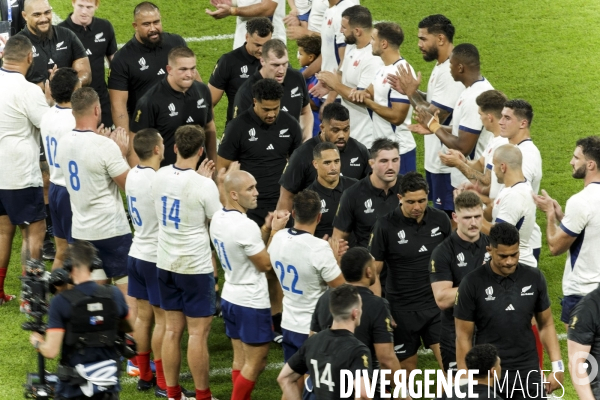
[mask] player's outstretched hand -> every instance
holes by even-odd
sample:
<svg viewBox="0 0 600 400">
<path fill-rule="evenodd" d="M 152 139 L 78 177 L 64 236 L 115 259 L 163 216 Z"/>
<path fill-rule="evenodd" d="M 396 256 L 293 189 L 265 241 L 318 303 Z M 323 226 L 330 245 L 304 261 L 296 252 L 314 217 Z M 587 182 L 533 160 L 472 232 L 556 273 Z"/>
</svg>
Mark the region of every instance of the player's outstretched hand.
<svg viewBox="0 0 600 400">
<path fill-rule="evenodd" d="M 115 129 L 115 130 L 111 132 L 109 137 L 118 145 L 124 157 L 127 155 L 128 151 L 129 144 L 129 140 L 127 132 L 124 128 L 120 127 Z"/>
<path fill-rule="evenodd" d="M 532 196 L 535 203 L 538 208 L 542 211 L 546 213 L 554 212 L 554 199 L 551 198 L 545 190 L 541 190 L 542 194 L 536 194 L 532 192 Z"/>
<path fill-rule="evenodd" d="M 353 102 L 363 104 L 365 99 L 371 99 L 371 95 L 365 90 L 362 90 L 352 89 L 349 96 L 350 100 Z"/>
<path fill-rule="evenodd" d="M 547 394 L 550 394 L 556 390 L 563 387 L 562 383 L 564 382 L 564 372 L 557 372 L 555 373 L 550 373 L 548 377 L 548 379 L 545 384 L 545 386 Z"/>
<path fill-rule="evenodd" d="M 272 226 L 271 224 L 272 230 L 273 231 L 277 231 L 281 230 L 285 228 L 288 222 L 290 215 L 289 211 L 285 210 L 277 210 L 273 212 Z"/>
<path fill-rule="evenodd" d="M 339 75 L 329 71 L 322 71 L 318 73 L 317 72 L 316 76 L 320 83 L 325 86 L 332 90 L 339 81 Z M 314 86 L 312 90 L 314 90 L 317 85 Z"/>
<path fill-rule="evenodd" d="M 208 9 L 205 9 L 206 14 L 207 14 L 211 16 L 216 19 L 220 19 L 225 18 L 231 15 L 231 5 L 223 4 L 218 4 L 214 7 L 218 8 L 214 11 L 212 11 Z"/>
<path fill-rule="evenodd" d="M 223 185 L 225 179 L 228 173 L 240 170 L 240 163 L 236 161 L 235 161 L 231 163 L 230 164 L 228 168 L 222 168 L 218 171 L 217 178 L 217 183 L 219 186 Z"/>
<path fill-rule="evenodd" d="M 416 80 L 413 76 L 411 72 L 409 67 L 402 64 L 398 66 L 398 85 L 401 90 L 395 89 L 399 92 L 408 96 L 412 96 L 417 91 L 419 86 L 421 82 L 421 74 L 422 73 L 418 72 Z"/>
<path fill-rule="evenodd" d="M 329 237 L 328 242 L 331 248 L 336 259 L 340 260 L 338 259 L 342 256 L 339 255 L 339 240 L 335 240 L 334 238 L 330 238 Z"/>
<path fill-rule="evenodd" d="M 330 91 L 331 90 L 320 81 L 316 84 L 316 85 L 311 88 L 309 92 L 312 95 L 316 97 L 321 98 L 327 95 Z"/>
<path fill-rule="evenodd" d="M 432 133 L 427 128 L 420 124 L 410 124 L 409 123 L 408 128 L 411 132 L 416 133 L 422 135 L 428 135 Z"/>
<path fill-rule="evenodd" d="M 215 169 L 215 164 L 212 160 L 206 159 L 205 158 L 200 165 L 197 170 L 197 173 L 202 176 L 212 179 Z"/>
</svg>

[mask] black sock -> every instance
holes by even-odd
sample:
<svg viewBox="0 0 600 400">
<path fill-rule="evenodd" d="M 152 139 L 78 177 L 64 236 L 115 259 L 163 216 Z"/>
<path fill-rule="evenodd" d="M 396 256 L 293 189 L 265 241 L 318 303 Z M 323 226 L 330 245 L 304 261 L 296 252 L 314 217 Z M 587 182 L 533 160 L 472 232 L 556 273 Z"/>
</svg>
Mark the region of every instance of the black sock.
<svg viewBox="0 0 600 400">
<path fill-rule="evenodd" d="M 45 204 L 46 218 L 46 231 L 44 240 L 50 240 L 51 238 L 52 226 L 53 226 L 51 217 L 49 204 Z"/>
<path fill-rule="evenodd" d="M 272 319 L 274 330 L 274 331 L 281 332 L 281 325 L 282 315 L 281 313 L 277 313 L 277 314 L 272 315 Z"/>
</svg>

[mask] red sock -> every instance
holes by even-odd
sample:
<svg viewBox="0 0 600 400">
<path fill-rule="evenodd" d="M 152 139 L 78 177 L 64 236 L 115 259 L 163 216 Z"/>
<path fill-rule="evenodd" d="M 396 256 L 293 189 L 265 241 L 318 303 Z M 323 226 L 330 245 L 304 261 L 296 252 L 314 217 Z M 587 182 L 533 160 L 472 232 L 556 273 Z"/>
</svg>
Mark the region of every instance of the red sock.
<svg viewBox="0 0 600 400">
<path fill-rule="evenodd" d="M 181 388 L 180 384 L 176 386 L 167 386 L 167 398 L 176 400 L 180 400 L 182 395 Z"/>
<path fill-rule="evenodd" d="M 250 399 L 250 395 L 254 388 L 255 382 L 245 379 L 241 373 L 236 381 L 234 386 L 232 395 L 231 400 L 246 400 Z"/>
<path fill-rule="evenodd" d="M 232 370 L 232 382 L 235 386 L 235 382 L 239 376 L 241 372 L 240 370 Z"/>
<path fill-rule="evenodd" d="M 156 359 L 154 360 L 155 364 L 157 384 L 157 385 L 161 390 L 165 390 L 167 388 L 161 359 Z"/>
<path fill-rule="evenodd" d="M 148 352 L 140 353 L 136 356 L 137 360 L 138 366 L 140 373 L 139 378 L 145 381 L 149 381 L 154 377 L 150 367 L 150 351 L 146 351 Z"/>
<path fill-rule="evenodd" d="M 138 367 L 137 356 L 135 356 L 128 360 L 132 363 L 133 366 Z"/>
<path fill-rule="evenodd" d="M 0 268 L 0 297 L 3 297 L 5 293 L 4 292 L 4 283 L 7 273 L 7 268 Z"/>
<path fill-rule="evenodd" d="M 543 346 L 540 339 L 539 332 L 537 326 L 533 325 L 532 328 L 535 338 L 537 354 L 538 354 L 540 369 L 543 369 L 543 363 L 544 353 Z"/>
<path fill-rule="evenodd" d="M 208 389 L 202 390 L 196 389 L 196 400 L 211 400 L 212 396 L 212 394 L 209 387 Z"/>
</svg>

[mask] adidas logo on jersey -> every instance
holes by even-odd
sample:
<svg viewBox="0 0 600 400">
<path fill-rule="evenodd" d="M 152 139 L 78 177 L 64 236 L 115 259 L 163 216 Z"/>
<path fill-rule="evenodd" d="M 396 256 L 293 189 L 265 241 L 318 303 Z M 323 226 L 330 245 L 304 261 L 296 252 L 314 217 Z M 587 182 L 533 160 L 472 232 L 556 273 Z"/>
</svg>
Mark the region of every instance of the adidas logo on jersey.
<svg viewBox="0 0 600 400">
<path fill-rule="evenodd" d="M 270 150 L 274 150 L 274 146 L 271 144 L 265 149 Z"/>
<path fill-rule="evenodd" d="M 284 105 L 281 109 L 281 111 L 289 112 L 288 111 L 288 110 Z"/>
<path fill-rule="evenodd" d="M 530 288 L 531 290 L 532 285 L 530 285 L 522 288 L 522 291 L 521 296 L 530 296 L 534 295 L 534 292 L 529 292 Z"/>
<path fill-rule="evenodd" d="M 58 43 L 57 42 L 56 47 L 57 52 L 58 50 L 62 50 L 67 49 L 67 46 L 63 46 L 64 42 L 65 41 L 62 41 Z"/>
<path fill-rule="evenodd" d="M 193 123 L 194 121 L 191 116 L 186 120 L 186 123 Z"/>
<path fill-rule="evenodd" d="M 297 97 L 301 95 L 301 93 L 298 93 L 299 89 L 298 85 L 297 87 L 293 88 L 291 91 L 291 98 L 293 98 Z"/>
<path fill-rule="evenodd" d="M 169 116 L 173 117 L 178 115 L 178 112 L 176 112 L 176 109 L 174 104 L 172 103 L 170 104 L 169 104 L 168 108 L 170 112 Z"/>
<path fill-rule="evenodd" d="M 286 128 L 287 129 L 284 129 L 280 130 L 279 137 L 282 138 L 290 137 L 290 136 L 288 133 L 286 136 L 286 133 L 290 130 Z"/>
<path fill-rule="evenodd" d="M 250 136 L 249 141 L 256 141 L 259 139 L 255 137 L 256 133 L 255 128 L 253 128 L 248 131 L 248 132 Z"/>
<path fill-rule="evenodd" d="M 350 162 L 350 166 L 355 166 L 360 167 L 361 164 L 360 163 L 356 164 L 356 161 L 360 160 L 359 159 L 359 157 L 353 157 L 355 158 L 351 158 Z"/>
<path fill-rule="evenodd" d="M 419 252 L 427 252 L 428 250 L 423 244 L 419 250 Z"/>
<path fill-rule="evenodd" d="M 157 75 L 164 75 L 165 73 L 165 72 L 162 68 L 158 71 Z"/>
<path fill-rule="evenodd" d="M 104 33 L 102 32 L 101 32 L 95 35 L 95 42 L 104 42 L 107 40 L 103 37 Z"/>
<path fill-rule="evenodd" d="M 146 61 L 144 57 L 141 57 L 138 62 L 141 67 L 140 70 L 143 71 L 149 68 L 149 67 L 146 63 Z"/>
<path fill-rule="evenodd" d="M 87 49 L 86 52 L 87 55 L 92 55 L 92 53 L 90 49 Z"/>
<path fill-rule="evenodd" d="M 512 304 L 508 304 L 510 305 L 504 310 L 509 311 L 514 311 L 515 309 Z"/>
<path fill-rule="evenodd" d="M 242 73 L 239 77 L 245 79 L 249 77 L 248 73 L 247 75 L 248 70 L 248 66 L 246 65 L 245 65 L 240 68 L 240 69 Z"/>
</svg>

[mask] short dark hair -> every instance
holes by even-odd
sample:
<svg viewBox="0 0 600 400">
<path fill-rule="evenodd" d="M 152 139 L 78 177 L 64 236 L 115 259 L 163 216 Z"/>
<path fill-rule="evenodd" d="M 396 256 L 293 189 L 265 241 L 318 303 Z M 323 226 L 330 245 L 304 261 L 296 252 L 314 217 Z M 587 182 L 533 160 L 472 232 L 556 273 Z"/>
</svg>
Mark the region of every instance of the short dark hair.
<svg viewBox="0 0 600 400">
<path fill-rule="evenodd" d="M 459 211 L 463 209 L 469 209 L 477 207 L 484 207 L 481 199 L 475 192 L 466 190 L 462 192 L 454 199 L 454 203 L 455 211 Z"/>
<path fill-rule="evenodd" d="M 379 39 L 386 40 L 388 44 L 395 48 L 399 48 L 404 40 L 404 34 L 402 28 L 398 24 L 391 22 L 381 22 L 374 25 L 374 28 L 377 29 L 377 35 Z"/>
<path fill-rule="evenodd" d="M 492 114 L 500 119 L 502 115 L 501 113 L 505 103 L 508 99 L 506 95 L 502 92 L 497 90 L 489 90 L 481 93 L 476 99 L 476 103 L 479 107 L 483 113 Z"/>
<path fill-rule="evenodd" d="M 264 100 L 281 100 L 284 94 L 284 90 L 282 85 L 275 80 L 268 78 L 258 80 L 252 87 L 252 92 L 253 98 L 260 102 Z"/>
<path fill-rule="evenodd" d="M 72 94 L 71 99 L 71 106 L 74 116 L 85 115 L 88 110 L 95 104 L 99 101 L 99 97 L 97 93 L 93 88 L 89 87 L 83 87 L 78 89 Z"/>
<path fill-rule="evenodd" d="M 75 268 L 86 267 L 91 270 L 94 260 L 97 256 L 97 249 L 90 242 L 83 240 L 76 240 L 68 246 L 67 252 L 65 258 L 66 260 L 70 260 L 70 264 Z"/>
<path fill-rule="evenodd" d="M 455 32 L 455 28 L 452 23 L 448 18 L 441 14 L 435 14 L 433 15 L 429 15 L 419 22 L 418 27 L 419 29 L 427 28 L 427 32 L 430 34 L 441 34 L 445 35 L 449 42 L 452 43 Z"/>
<path fill-rule="evenodd" d="M 336 150 L 339 155 L 339 150 L 336 145 L 330 142 L 322 142 L 318 144 L 317 144 L 313 150 L 313 159 L 321 159 L 322 155 L 322 152 L 326 150 Z"/>
<path fill-rule="evenodd" d="M 331 290 L 329 306 L 330 312 L 335 320 L 348 320 L 351 315 L 351 310 L 360 304 L 360 296 L 357 287 L 349 284 L 343 284 Z"/>
<path fill-rule="evenodd" d="M 323 110 L 323 115 L 322 122 L 328 122 L 332 119 L 338 121 L 348 121 L 350 118 L 348 109 L 340 103 L 334 102 L 326 105 Z"/>
<path fill-rule="evenodd" d="M 453 57 L 457 58 L 461 63 L 471 68 L 480 68 L 480 57 L 479 52 L 475 45 L 468 43 L 463 43 L 458 45 L 453 49 L 452 53 Z"/>
<path fill-rule="evenodd" d="M 177 147 L 178 154 L 187 159 L 197 154 L 200 148 L 204 146 L 205 140 L 205 134 L 203 129 L 197 125 L 185 125 L 178 128 L 175 133 L 175 143 Z"/>
<path fill-rule="evenodd" d="M 533 109 L 530 103 L 522 99 L 512 99 L 514 100 L 509 100 L 505 102 L 504 107 L 512 109 L 514 113 L 518 118 L 525 119 L 528 121 L 528 126 L 530 126 L 532 122 L 534 115 Z"/>
<path fill-rule="evenodd" d="M 590 136 L 588 137 L 579 139 L 576 143 L 576 147 L 581 147 L 583 153 L 586 159 L 594 161 L 596 164 L 596 168 L 600 169 L 600 136 Z"/>
<path fill-rule="evenodd" d="M 497 248 L 499 244 L 500 245 L 511 246 L 519 243 L 519 232 L 517 228 L 513 225 L 509 223 L 505 222 L 501 222 L 495 224 L 490 230 L 489 238 L 491 247 Z"/>
<path fill-rule="evenodd" d="M 381 138 L 374 141 L 371 147 L 370 152 L 370 159 L 375 159 L 380 151 L 385 150 L 392 150 L 396 149 L 399 153 L 399 144 L 396 142 L 386 138 Z"/>
<path fill-rule="evenodd" d="M 133 13 L 134 17 L 135 18 L 139 13 L 144 12 L 151 12 L 156 10 L 156 11 L 160 12 L 159 8 L 153 3 L 148 1 L 144 1 L 135 6 Z"/>
<path fill-rule="evenodd" d="M 307 36 L 302 37 L 297 40 L 297 44 L 298 48 L 302 48 L 306 54 L 313 55 L 317 58 L 321 53 L 321 36 Z"/>
<path fill-rule="evenodd" d="M 160 139 L 160 135 L 159 131 L 153 128 L 144 128 L 137 132 L 134 137 L 133 142 L 133 147 L 135 152 L 141 161 L 148 160 L 152 156 L 153 152 L 155 146 L 159 145 Z"/>
<path fill-rule="evenodd" d="M 369 9 L 363 6 L 359 5 L 355 5 L 344 10 L 342 14 L 342 18 L 347 18 L 350 25 L 354 27 L 367 28 L 371 28 L 373 24 L 372 19 L 372 15 Z"/>
<path fill-rule="evenodd" d="M 478 370 L 478 374 L 473 376 L 477 378 L 487 377 L 488 373 L 498 360 L 498 352 L 494 345 L 489 344 L 474 345 L 468 352 L 465 357 L 466 366 L 468 370 Z"/>
<path fill-rule="evenodd" d="M 9 38 L 5 45 L 4 49 L 4 53 L 3 57 L 5 61 L 15 62 L 17 63 L 22 62 L 28 57 L 29 53 L 32 53 L 32 43 L 28 37 L 24 35 L 14 35 Z"/>
<path fill-rule="evenodd" d="M 268 18 L 264 17 L 255 17 L 257 18 L 252 18 L 246 22 L 246 28 L 248 35 L 252 35 L 256 33 L 259 37 L 263 38 L 274 32 L 274 27 L 272 23 Z"/>
<path fill-rule="evenodd" d="M 262 47 L 262 58 L 267 60 L 270 52 L 274 53 L 275 57 L 280 58 L 284 57 L 287 52 L 287 48 L 283 41 L 279 39 L 269 39 Z"/>
<path fill-rule="evenodd" d="M 412 171 L 405 174 L 402 178 L 400 184 L 400 188 L 399 193 L 403 196 L 408 192 L 415 192 L 420 190 L 424 190 L 427 194 L 429 191 L 429 187 L 427 182 L 423 175 L 415 171 Z"/>
<path fill-rule="evenodd" d="M 189 48 L 185 46 L 178 46 L 171 49 L 168 54 L 168 62 L 171 63 L 176 61 L 177 59 L 182 58 L 194 58 L 196 57 L 194 52 Z"/>
<path fill-rule="evenodd" d="M 318 194 L 314 191 L 309 189 L 305 189 L 294 196 L 293 203 L 293 210 L 295 214 L 295 220 L 301 224 L 305 224 L 314 222 L 321 211 L 321 200 Z"/>
<path fill-rule="evenodd" d="M 366 248 L 357 246 L 350 249 L 342 256 L 340 263 L 340 268 L 346 281 L 351 283 L 358 282 L 363 278 L 365 270 L 373 258 L 372 256 Z"/>
<path fill-rule="evenodd" d="M 79 82 L 77 71 L 68 67 L 64 67 L 57 70 L 49 83 L 52 97 L 57 103 L 67 103 L 71 101 L 71 97 Z"/>
</svg>

